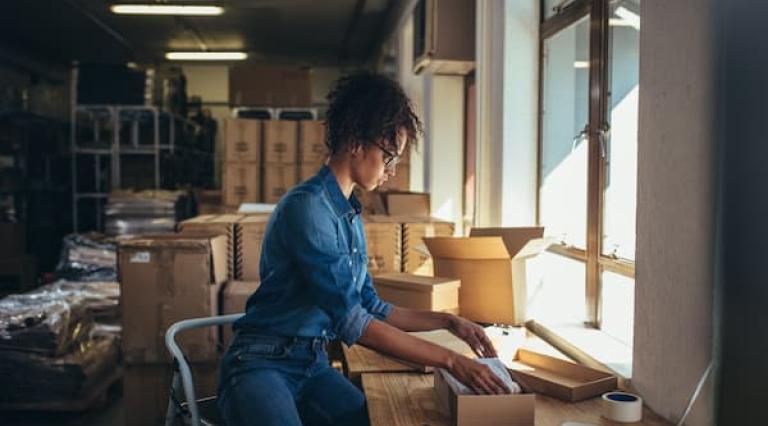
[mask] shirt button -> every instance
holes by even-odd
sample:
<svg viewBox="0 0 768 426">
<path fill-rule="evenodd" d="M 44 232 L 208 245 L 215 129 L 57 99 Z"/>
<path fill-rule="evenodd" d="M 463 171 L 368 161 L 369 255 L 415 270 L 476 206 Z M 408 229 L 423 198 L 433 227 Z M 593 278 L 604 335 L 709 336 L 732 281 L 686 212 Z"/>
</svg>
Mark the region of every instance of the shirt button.
<svg viewBox="0 0 768 426">
<path fill-rule="evenodd" d="M 357 247 L 353 248 L 353 253 L 357 253 L 357 248 L 355 248 Z"/>
<path fill-rule="evenodd" d="M 324 337 L 327 333 L 325 329 L 322 330 L 322 334 Z"/>
<path fill-rule="evenodd" d="M 351 268 L 352 264 L 352 261 L 350 260 L 349 259 L 348 264 Z"/>
<path fill-rule="evenodd" d="M 357 279 L 356 275 L 354 278 L 353 276 L 353 282 L 356 282 L 356 277 Z"/>
</svg>

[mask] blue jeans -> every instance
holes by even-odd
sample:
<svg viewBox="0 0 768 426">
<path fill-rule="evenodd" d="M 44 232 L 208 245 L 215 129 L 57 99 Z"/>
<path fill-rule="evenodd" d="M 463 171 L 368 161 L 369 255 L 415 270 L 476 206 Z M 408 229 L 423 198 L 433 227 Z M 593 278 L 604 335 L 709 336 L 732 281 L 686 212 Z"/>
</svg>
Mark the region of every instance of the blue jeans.
<svg viewBox="0 0 768 426">
<path fill-rule="evenodd" d="M 254 425 L 272 426 L 369 425 L 364 395 L 336 370 L 330 367 L 325 349 L 326 341 L 322 338 L 283 337 L 247 334 L 238 332 L 222 361 L 218 404 L 227 426 Z"/>
</svg>

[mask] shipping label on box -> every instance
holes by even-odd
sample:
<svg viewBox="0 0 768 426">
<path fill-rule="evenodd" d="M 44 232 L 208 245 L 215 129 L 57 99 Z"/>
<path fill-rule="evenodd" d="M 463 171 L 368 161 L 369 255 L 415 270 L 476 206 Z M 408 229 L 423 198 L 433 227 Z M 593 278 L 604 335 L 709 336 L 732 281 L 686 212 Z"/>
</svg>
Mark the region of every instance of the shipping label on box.
<svg viewBox="0 0 768 426">
<path fill-rule="evenodd" d="M 329 154 L 328 149 L 325 143 L 325 124 L 321 121 L 301 121 L 299 125 L 299 163 L 323 163 L 327 158 Z"/>
<path fill-rule="evenodd" d="M 460 279 L 462 283 L 459 294 L 461 316 L 476 322 L 518 325 L 525 321 L 526 280 L 525 261 L 545 250 L 552 241 L 542 237 L 544 228 L 536 227 L 527 228 L 505 228 L 471 229 L 470 237 L 462 238 L 439 237 L 423 238 L 433 258 L 435 266 L 435 275 Z"/>
<path fill-rule="evenodd" d="M 264 195 L 263 200 L 265 203 L 276 204 L 285 193 L 297 184 L 297 164 L 264 164 Z"/>
<path fill-rule="evenodd" d="M 225 162 L 253 162 L 258 163 L 261 158 L 261 122 L 256 120 L 228 118 L 224 122 L 224 133 L 225 141 L 224 145 L 225 157 Z"/>
<path fill-rule="evenodd" d="M 296 164 L 298 159 L 297 153 L 298 137 L 298 125 L 296 121 L 286 120 L 268 120 L 263 122 L 264 130 L 264 163 L 271 164 Z"/>
<path fill-rule="evenodd" d="M 119 246 L 118 265 L 121 289 L 120 304 L 122 319 L 122 342 L 123 356 L 127 363 L 167 362 L 171 358 L 164 344 L 165 331 L 174 323 L 186 319 L 217 315 L 219 287 L 227 280 L 227 240 L 225 236 L 208 237 L 173 234 L 169 235 L 145 236 L 121 242 Z M 178 338 L 180 346 L 191 361 L 210 361 L 218 358 L 217 344 L 218 332 L 213 327 L 182 333 Z"/>
<path fill-rule="evenodd" d="M 264 235 L 269 220 L 269 216 L 263 215 L 256 215 L 254 216 L 248 216 L 239 222 L 236 228 L 238 237 L 238 251 L 236 263 L 237 267 L 237 278 L 244 281 L 258 281 L 260 278 L 260 259 Z"/>
<path fill-rule="evenodd" d="M 224 186 L 223 200 L 225 205 L 236 207 L 243 203 L 254 203 L 259 202 L 261 198 L 260 183 L 260 172 L 261 168 L 259 163 L 225 163 L 224 168 L 224 175 L 223 188 Z"/>
<path fill-rule="evenodd" d="M 388 272 L 400 272 L 402 260 L 402 228 L 400 223 L 389 220 L 387 217 L 379 217 L 371 216 L 364 218 L 364 227 L 366 238 L 366 246 L 368 261 L 368 270 L 371 275 Z"/>
</svg>

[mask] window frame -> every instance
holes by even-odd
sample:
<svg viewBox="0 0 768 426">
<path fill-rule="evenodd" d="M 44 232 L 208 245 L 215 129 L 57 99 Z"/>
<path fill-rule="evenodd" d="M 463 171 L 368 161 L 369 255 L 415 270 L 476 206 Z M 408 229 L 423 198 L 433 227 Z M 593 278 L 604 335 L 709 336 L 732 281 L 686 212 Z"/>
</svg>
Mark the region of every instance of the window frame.
<svg viewBox="0 0 768 426">
<path fill-rule="evenodd" d="M 589 56 L 588 141 L 587 189 L 587 221 L 586 250 L 561 244 L 552 246 L 549 251 L 586 264 L 586 325 L 601 329 L 602 271 L 608 271 L 632 278 L 635 278 L 635 261 L 607 256 L 602 253 L 606 165 L 606 159 L 603 155 L 607 141 L 602 140 L 610 123 L 609 93 L 610 89 L 609 79 L 610 31 L 609 23 L 610 11 L 610 0 L 575 0 L 558 14 L 545 19 L 545 0 L 540 0 L 541 14 L 539 37 L 539 78 L 538 97 L 540 106 L 543 100 L 544 76 L 544 44 L 546 40 L 588 15 L 590 22 Z M 542 175 L 541 171 L 543 123 L 542 111 L 539 107 L 537 131 L 537 165 L 536 222 L 541 226 L 541 191 Z"/>
</svg>

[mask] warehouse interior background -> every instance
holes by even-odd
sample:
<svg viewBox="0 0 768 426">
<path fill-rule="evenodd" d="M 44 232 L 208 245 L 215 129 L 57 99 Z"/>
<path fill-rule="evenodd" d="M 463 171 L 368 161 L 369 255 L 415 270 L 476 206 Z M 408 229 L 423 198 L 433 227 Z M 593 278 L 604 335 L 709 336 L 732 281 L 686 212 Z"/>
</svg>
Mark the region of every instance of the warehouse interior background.
<svg viewBox="0 0 768 426">
<path fill-rule="evenodd" d="M 3 1 L 0 24 L 0 229 L 7 248 L 0 250 L 0 293 L 9 297 L 53 283 L 78 269 L 99 278 L 105 262 L 115 261 L 115 235 L 176 230 L 180 222 L 201 214 L 235 214 L 240 203 L 275 203 L 283 192 L 305 177 L 301 159 L 270 165 L 261 153 L 263 174 L 252 198 L 234 189 L 236 164 L 227 154 L 228 121 L 234 118 L 320 122 L 327 107 L 326 94 L 337 78 L 363 69 L 387 75 L 402 84 L 424 124 L 423 136 L 390 186 L 379 191 L 428 194 L 426 210 L 434 220 L 450 224 L 454 236 L 468 236 L 471 228 L 542 226 L 552 245 L 526 263 L 525 321 L 632 384 L 648 408 L 673 425 L 685 415 L 687 425 L 756 424 L 767 415 L 757 408 L 766 395 L 763 333 L 766 273 L 759 244 L 766 233 L 764 142 L 766 57 L 761 50 L 768 36 L 759 33 L 766 6 L 743 0 L 332 0 L 262 0 L 158 1 L 155 5 L 216 5 L 225 11 L 215 16 L 122 15 L 111 9 L 128 1 L 86 0 Z M 0 424 L 77 424 L 122 425 L 132 409 L 121 389 L 108 389 L 98 407 L 77 413 L 23 409 L 1 401 L 21 391 L 0 381 Z M 9 336 L 15 302 L 0 300 L 0 339 Z M 172 52 L 240 54 L 238 59 L 172 60 Z M 0 341 L 0 373 L 9 374 L 22 362 Z M 156 201 L 137 202 L 136 190 Z M 110 300 L 117 304 L 119 289 L 110 288 Z M 306 162 L 310 172 L 321 162 Z"/>
</svg>

